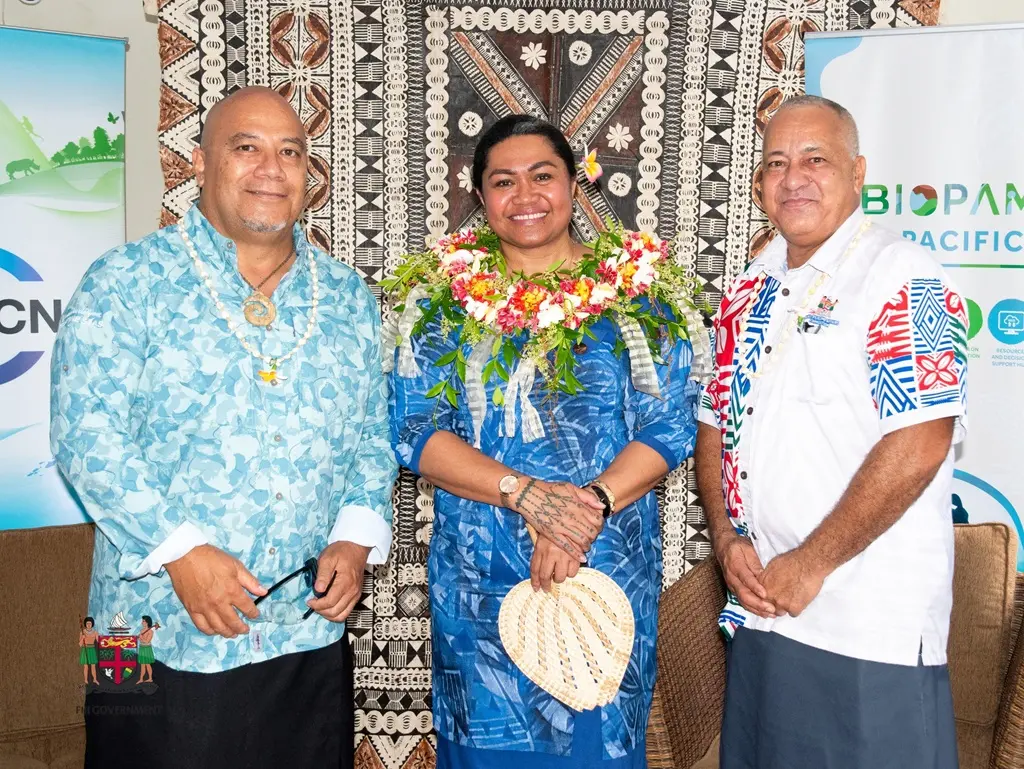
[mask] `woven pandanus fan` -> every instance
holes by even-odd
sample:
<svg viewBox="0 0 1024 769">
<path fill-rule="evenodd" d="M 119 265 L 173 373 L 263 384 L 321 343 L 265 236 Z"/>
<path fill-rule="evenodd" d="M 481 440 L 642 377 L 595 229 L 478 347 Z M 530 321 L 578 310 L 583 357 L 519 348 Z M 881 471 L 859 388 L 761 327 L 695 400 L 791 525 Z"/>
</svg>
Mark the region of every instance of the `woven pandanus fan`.
<svg viewBox="0 0 1024 769">
<path fill-rule="evenodd" d="M 534 591 L 529 579 L 519 583 L 505 597 L 499 615 L 499 631 L 503 646 L 510 657 L 528 678 L 561 702 L 580 712 L 609 704 L 616 696 L 631 655 L 635 630 L 633 611 L 626 594 L 610 577 L 594 569 L 581 568 L 576 576 L 552 587 L 552 592 Z"/>
</svg>

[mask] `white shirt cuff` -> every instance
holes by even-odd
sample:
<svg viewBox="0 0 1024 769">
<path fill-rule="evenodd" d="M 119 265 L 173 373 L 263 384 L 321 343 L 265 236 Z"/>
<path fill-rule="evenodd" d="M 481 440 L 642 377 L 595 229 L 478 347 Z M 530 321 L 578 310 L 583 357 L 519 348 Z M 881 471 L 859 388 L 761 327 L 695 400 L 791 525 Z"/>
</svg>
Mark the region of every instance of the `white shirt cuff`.
<svg viewBox="0 0 1024 769">
<path fill-rule="evenodd" d="M 159 545 L 149 555 L 132 575 L 131 579 L 136 579 L 149 574 L 157 574 L 165 565 L 182 557 L 197 546 L 210 543 L 202 531 L 189 521 L 185 521 L 181 524 Z"/>
<path fill-rule="evenodd" d="M 379 513 L 367 507 L 354 505 L 342 508 L 328 538 L 328 544 L 344 541 L 371 548 L 367 561 L 367 565 L 386 563 L 389 554 L 392 540 L 392 527 Z"/>
<path fill-rule="evenodd" d="M 922 407 L 891 415 L 882 419 L 880 425 L 882 434 L 885 435 L 900 429 L 943 418 L 955 417 L 954 432 L 952 444 L 956 445 L 962 441 L 966 435 L 967 427 L 967 417 L 962 403 L 958 401 L 953 403 Z"/>
<path fill-rule="evenodd" d="M 697 410 L 697 420 L 700 422 L 715 428 L 719 428 L 720 426 L 716 413 L 712 410 L 703 406 L 699 406 Z"/>
</svg>

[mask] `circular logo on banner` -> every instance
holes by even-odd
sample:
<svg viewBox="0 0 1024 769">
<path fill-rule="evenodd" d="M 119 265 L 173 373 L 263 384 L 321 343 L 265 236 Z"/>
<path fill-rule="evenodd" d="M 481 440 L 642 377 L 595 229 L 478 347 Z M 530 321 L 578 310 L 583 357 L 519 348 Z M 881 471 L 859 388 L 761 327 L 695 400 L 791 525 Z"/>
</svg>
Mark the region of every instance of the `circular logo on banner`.
<svg viewBox="0 0 1024 769">
<path fill-rule="evenodd" d="M 966 299 L 968 314 L 968 339 L 973 339 L 981 331 L 984 326 L 984 314 L 979 304 L 970 299 Z"/>
<path fill-rule="evenodd" d="M 0 299 L 0 334 L 7 335 L 19 334 L 26 329 L 26 321 L 23 316 L 36 311 L 35 304 L 30 302 L 28 307 L 22 302 L 14 298 L 5 297 Z M 6 361 L 0 363 L 0 385 L 10 382 L 24 374 L 35 365 L 44 354 L 43 350 L 29 350 L 18 352 Z M 7 273 L 19 282 L 42 282 L 43 278 L 30 264 L 10 251 L 0 248 L 0 271 Z M 32 327 L 38 326 L 38 320 L 33 317 L 31 323 Z"/>
<path fill-rule="evenodd" d="M 920 216 L 927 216 L 933 214 L 937 208 L 937 203 L 938 197 L 935 188 L 928 185 L 918 185 L 913 188 L 910 198 L 911 207 L 914 213 Z"/>
<path fill-rule="evenodd" d="M 981 478 L 961 470 L 954 470 L 954 476 L 952 508 L 954 523 L 971 523 L 996 522 L 1005 524 L 1015 531 L 1018 539 L 1017 569 L 1024 572 L 1024 521 L 1006 496 L 1000 490 Z"/>
<path fill-rule="evenodd" d="M 989 313 L 988 320 L 989 330 L 999 343 L 1007 345 L 1016 345 L 1024 340 L 1024 301 L 1017 299 L 1004 299 L 996 304 Z"/>
</svg>

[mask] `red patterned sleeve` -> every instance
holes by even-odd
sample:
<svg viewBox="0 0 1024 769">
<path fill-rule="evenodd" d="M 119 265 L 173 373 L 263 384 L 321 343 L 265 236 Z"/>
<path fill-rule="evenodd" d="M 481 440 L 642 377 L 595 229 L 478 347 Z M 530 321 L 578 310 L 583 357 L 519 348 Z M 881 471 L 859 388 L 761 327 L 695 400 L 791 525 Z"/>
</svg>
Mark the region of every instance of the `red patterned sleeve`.
<svg viewBox="0 0 1024 769">
<path fill-rule="evenodd" d="M 967 360 L 967 316 L 964 300 L 937 278 L 916 278 L 907 282 L 896 295 L 887 301 L 870 324 L 866 344 L 873 399 L 885 433 L 915 424 L 950 416 L 957 417 L 958 426 L 956 440 L 961 439 L 966 427 Z"/>
</svg>

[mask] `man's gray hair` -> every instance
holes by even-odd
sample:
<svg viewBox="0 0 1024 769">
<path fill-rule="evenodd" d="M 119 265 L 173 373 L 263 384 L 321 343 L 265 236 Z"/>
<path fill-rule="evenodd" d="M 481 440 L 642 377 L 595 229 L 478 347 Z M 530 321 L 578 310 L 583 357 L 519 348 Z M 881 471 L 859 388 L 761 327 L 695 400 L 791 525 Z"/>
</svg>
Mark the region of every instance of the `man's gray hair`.
<svg viewBox="0 0 1024 769">
<path fill-rule="evenodd" d="M 845 136 L 844 137 L 852 157 L 859 155 L 859 132 L 854 118 L 850 111 L 840 104 L 830 99 L 815 95 L 804 94 L 786 99 L 774 114 L 772 119 L 789 110 L 802 107 L 812 107 L 825 108 L 833 112 L 840 120 L 843 126 Z"/>
</svg>

